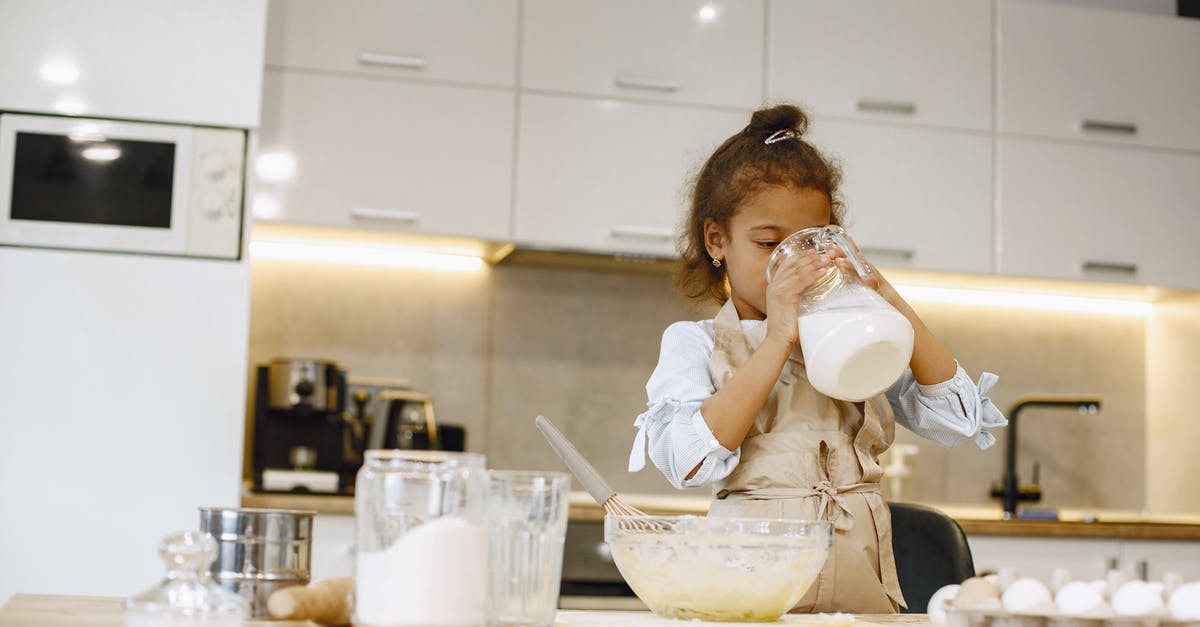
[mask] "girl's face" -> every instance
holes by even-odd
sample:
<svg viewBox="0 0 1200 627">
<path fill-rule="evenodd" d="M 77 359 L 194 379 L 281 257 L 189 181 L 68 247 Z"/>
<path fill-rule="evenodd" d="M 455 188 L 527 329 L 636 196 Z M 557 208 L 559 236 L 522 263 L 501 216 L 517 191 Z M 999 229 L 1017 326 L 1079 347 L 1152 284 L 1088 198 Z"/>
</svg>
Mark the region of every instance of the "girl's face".
<svg viewBox="0 0 1200 627">
<path fill-rule="evenodd" d="M 734 211 L 726 230 L 711 220 L 705 222 L 705 244 L 712 258 L 722 260 L 730 283 L 731 299 L 741 319 L 765 319 L 767 284 L 765 270 L 769 256 L 781 240 L 791 233 L 806 228 L 828 225 L 831 218 L 831 201 L 824 193 L 812 188 L 797 188 L 793 186 L 770 185 L 753 194 Z"/>
</svg>

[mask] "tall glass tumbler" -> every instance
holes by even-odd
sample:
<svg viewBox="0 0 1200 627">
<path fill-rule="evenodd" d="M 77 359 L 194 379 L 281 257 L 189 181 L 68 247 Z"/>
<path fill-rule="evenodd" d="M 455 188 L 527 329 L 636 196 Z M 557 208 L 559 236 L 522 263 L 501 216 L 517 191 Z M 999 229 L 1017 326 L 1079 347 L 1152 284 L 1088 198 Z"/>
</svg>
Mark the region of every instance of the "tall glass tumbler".
<svg viewBox="0 0 1200 627">
<path fill-rule="evenodd" d="M 420 626 L 430 627 L 481 627 L 486 623 L 488 585 L 486 516 L 488 484 L 485 457 L 481 454 L 414 450 L 369 450 L 357 477 L 355 500 L 357 548 L 356 552 L 354 625 L 372 627 Z"/>
<path fill-rule="evenodd" d="M 490 476 L 488 507 L 490 559 L 490 590 L 491 602 L 488 624 L 492 627 L 547 627 L 553 624 L 557 609 L 570 491 L 570 478 L 566 473 L 494 470 Z"/>
</svg>

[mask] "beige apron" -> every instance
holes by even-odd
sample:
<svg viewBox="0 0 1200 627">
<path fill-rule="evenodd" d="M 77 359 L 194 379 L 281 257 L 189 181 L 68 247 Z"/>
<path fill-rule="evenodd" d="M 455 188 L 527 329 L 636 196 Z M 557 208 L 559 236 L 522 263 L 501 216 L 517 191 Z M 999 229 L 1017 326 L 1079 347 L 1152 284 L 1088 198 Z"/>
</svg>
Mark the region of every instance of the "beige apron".
<svg viewBox="0 0 1200 627">
<path fill-rule="evenodd" d="M 894 440 L 894 415 L 883 394 L 859 404 L 836 400 L 817 392 L 807 381 L 800 348 L 796 347 L 742 444 L 741 459 L 730 475 L 720 482 L 709 515 L 831 520 L 835 526 L 834 547 L 817 581 L 793 611 L 820 612 L 892 613 L 905 604 L 898 582 L 892 548 L 890 514 L 878 488 L 882 472 L 878 458 Z M 714 347 L 710 363 L 714 384 L 719 390 L 765 338 L 766 323 L 744 332 L 732 302 L 727 302 L 715 319 Z"/>
</svg>

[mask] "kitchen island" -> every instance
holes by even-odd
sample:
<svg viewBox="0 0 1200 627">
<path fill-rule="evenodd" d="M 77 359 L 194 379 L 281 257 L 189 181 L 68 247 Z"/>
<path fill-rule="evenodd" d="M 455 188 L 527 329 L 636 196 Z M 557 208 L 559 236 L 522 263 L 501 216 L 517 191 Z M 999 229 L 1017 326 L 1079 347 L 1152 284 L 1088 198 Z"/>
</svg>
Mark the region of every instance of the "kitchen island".
<svg viewBox="0 0 1200 627">
<path fill-rule="evenodd" d="M 0 610 L 0 627 L 124 627 L 124 616 L 121 598 L 101 597 L 17 594 L 13 596 Z M 555 622 L 556 627 L 598 627 L 604 625 L 620 625 L 629 627 L 663 625 L 727 625 L 731 623 L 706 623 L 694 621 L 674 621 L 656 617 L 648 612 L 605 612 L 564 610 L 559 612 Z M 829 626 L 884 624 L 929 625 L 926 615 L 911 614 L 897 615 L 859 615 L 853 621 L 820 615 L 786 615 L 781 623 Z M 248 627 L 311 627 L 316 624 L 306 621 L 276 621 L 257 620 L 245 622 Z"/>
</svg>

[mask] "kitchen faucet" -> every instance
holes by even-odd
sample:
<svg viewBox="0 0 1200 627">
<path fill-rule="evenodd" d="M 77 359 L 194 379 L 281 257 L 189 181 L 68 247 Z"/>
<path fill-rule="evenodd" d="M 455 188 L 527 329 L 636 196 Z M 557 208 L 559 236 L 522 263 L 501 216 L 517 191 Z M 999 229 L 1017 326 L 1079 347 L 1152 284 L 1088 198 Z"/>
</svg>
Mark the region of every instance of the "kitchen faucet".
<svg viewBox="0 0 1200 627">
<path fill-rule="evenodd" d="M 1075 408 L 1082 414 L 1095 414 L 1101 406 L 1101 398 L 1093 395 L 1041 395 L 1021 396 L 1009 411 L 1005 455 L 1005 469 L 1000 488 L 992 488 L 991 494 L 992 498 L 1001 498 L 1003 502 L 1003 520 L 1015 519 L 1018 500 L 1038 501 L 1042 495 L 1036 484 L 1038 472 L 1035 465 L 1034 486 L 1020 486 L 1016 474 L 1017 438 L 1017 417 L 1021 410 L 1027 407 L 1042 407 Z"/>
</svg>

